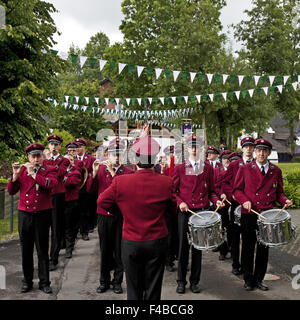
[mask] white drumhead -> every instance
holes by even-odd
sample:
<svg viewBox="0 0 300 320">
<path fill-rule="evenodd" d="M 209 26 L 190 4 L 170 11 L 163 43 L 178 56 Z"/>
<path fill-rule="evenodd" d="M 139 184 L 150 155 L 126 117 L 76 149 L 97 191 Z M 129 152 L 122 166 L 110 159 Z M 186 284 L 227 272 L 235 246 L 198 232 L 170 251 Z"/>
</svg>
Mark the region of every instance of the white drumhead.
<svg viewBox="0 0 300 320">
<path fill-rule="evenodd" d="M 290 214 L 285 210 L 282 210 L 280 214 L 278 216 L 277 213 L 282 209 L 273 209 L 269 210 L 261 212 L 261 216 L 262 215 L 268 219 L 266 220 L 260 217 L 258 218 L 262 221 L 269 222 L 275 222 L 273 223 L 279 222 L 288 218 L 290 218 Z"/>
<path fill-rule="evenodd" d="M 241 214 L 241 207 L 243 206 L 239 205 L 238 208 L 237 206 L 234 212 L 236 215 L 240 216 Z"/>
<path fill-rule="evenodd" d="M 199 212 L 195 212 L 204 218 L 202 219 L 197 216 L 192 214 L 189 219 L 189 221 L 192 225 L 201 226 L 205 226 L 213 224 L 217 222 L 221 219 L 220 215 L 217 213 L 216 212 L 212 218 L 211 217 L 214 211 L 197 211 Z"/>
</svg>

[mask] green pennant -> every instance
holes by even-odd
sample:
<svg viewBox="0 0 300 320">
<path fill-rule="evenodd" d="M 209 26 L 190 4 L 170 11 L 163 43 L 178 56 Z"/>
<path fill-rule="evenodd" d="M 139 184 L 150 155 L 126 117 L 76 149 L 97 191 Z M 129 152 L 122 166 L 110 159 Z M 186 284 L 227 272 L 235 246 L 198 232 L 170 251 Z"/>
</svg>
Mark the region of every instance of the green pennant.
<svg viewBox="0 0 300 320">
<path fill-rule="evenodd" d="M 116 102 L 115 101 L 115 99 L 113 98 L 109 98 L 109 101 L 112 103 Z"/>
<path fill-rule="evenodd" d="M 131 98 L 131 104 L 134 105 L 136 101 L 136 98 Z"/>
<path fill-rule="evenodd" d="M 104 98 L 100 98 L 100 101 L 101 105 L 105 105 L 105 99 Z"/>
<path fill-rule="evenodd" d="M 121 98 L 121 102 L 123 106 L 124 105 L 126 104 L 126 100 L 123 98 Z"/>
<path fill-rule="evenodd" d="M 52 54 L 56 56 L 58 53 L 58 51 L 56 50 L 50 49 L 51 54 Z"/>
<path fill-rule="evenodd" d="M 189 96 L 189 98 L 192 104 L 196 103 L 195 102 L 195 96 Z"/>
<path fill-rule="evenodd" d="M 147 105 L 147 101 L 148 102 L 146 98 L 142 98 L 142 101 L 144 105 Z"/>
<path fill-rule="evenodd" d="M 203 96 L 202 94 L 202 99 L 203 101 L 207 101 L 208 97 L 207 93 L 206 95 L 205 93 Z"/>
<path fill-rule="evenodd" d="M 220 93 L 216 93 L 215 95 L 215 99 L 218 101 L 220 101 L 222 96 Z"/>
<path fill-rule="evenodd" d="M 147 67 L 146 69 L 146 73 L 148 78 L 151 77 L 152 73 L 154 69 L 150 67 Z"/>
<path fill-rule="evenodd" d="M 284 86 L 287 91 L 290 92 L 291 88 L 291 84 L 287 84 Z"/>
<path fill-rule="evenodd" d="M 69 99 L 69 103 L 73 104 L 74 96 L 70 96 Z"/>
<path fill-rule="evenodd" d="M 248 76 L 247 75 L 246 80 L 248 84 L 249 85 L 253 77 L 254 76 Z"/>
<path fill-rule="evenodd" d="M 294 82 L 298 80 L 298 79 L 297 75 L 292 75 L 291 78 L 291 82 Z"/>
<path fill-rule="evenodd" d="M 273 86 L 271 86 L 270 89 L 271 94 L 274 94 L 275 92 L 275 87 Z"/>
<path fill-rule="evenodd" d="M 235 81 L 236 77 L 235 75 L 230 75 L 230 82 L 232 85 Z"/>
<path fill-rule="evenodd" d="M 112 61 L 109 62 L 111 71 L 113 71 L 114 68 L 116 64 L 116 62 Z"/>
<path fill-rule="evenodd" d="M 169 79 L 171 73 L 171 70 L 167 69 L 164 70 L 164 71 L 166 78 L 166 80 L 170 80 Z"/>
<path fill-rule="evenodd" d="M 182 80 L 186 81 L 185 80 L 187 79 L 188 73 L 186 72 L 181 72 L 181 76 Z"/>
<path fill-rule="evenodd" d="M 135 65 L 131 64 L 129 64 L 128 67 L 128 74 L 130 74 L 131 75 L 135 69 Z"/>
<path fill-rule="evenodd" d="M 76 55 L 72 54 L 71 57 L 72 65 L 74 66 L 76 64 L 78 57 L 78 55 Z"/>
<path fill-rule="evenodd" d="M 247 94 L 247 90 L 242 90 L 241 93 L 242 93 L 242 97 L 245 99 Z"/>
<path fill-rule="evenodd" d="M 95 64 L 96 64 L 97 60 L 96 58 L 90 58 L 90 64 L 91 68 L 94 68 Z"/>
<path fill-rule="evenodd" d="M 200 84 L 203 80 L 204 76 L 204 74 L 200 73 L 199 72 L 198 77 Z"/>
<path fill-rule="evenodd" d="M 183 97 L 182 96 L 178 96 L 177 98 L 178 104 L 180 104 L 181 106 L 182 102 Z"/>
<path fill-rule="evenodd" d="M 260 88 L 256 88 L 255 90 L 259 97 L 261 96 L 261 89 Z"/>
<path fill-rule="evenodd" d="M 274 84 L 281 84 L 281 83 L 283 80 L 283 76 L 277 76 L 276 78 L 275 76 Z"/>
<path fill-rule="evenodd" d="M 262 83 L 262 85 L 264 85 L 268 78 L 267 79 L 267 75 L 266 77 L 265 75 L 261 77 Z"/>
<path fill-rule="evenodd" d="M 228 97 L 232 100 L 233 100 L 234 94 L 234 93 L 235 92 L 232 91 L 228 92 Z"/>
<path fill-rule="evenodd" d="M 166 100 L 165 98 L 167 105 L 169 105 L 171 104 L 171 100 L 170 97 L 166 97 Z"/>
<path fill-rule="evenodd" d="M 221 74 L 215 74 L 214 76 L 216 84 L 217 83 L 218 83 L 222 76 Z"/>
</svg>

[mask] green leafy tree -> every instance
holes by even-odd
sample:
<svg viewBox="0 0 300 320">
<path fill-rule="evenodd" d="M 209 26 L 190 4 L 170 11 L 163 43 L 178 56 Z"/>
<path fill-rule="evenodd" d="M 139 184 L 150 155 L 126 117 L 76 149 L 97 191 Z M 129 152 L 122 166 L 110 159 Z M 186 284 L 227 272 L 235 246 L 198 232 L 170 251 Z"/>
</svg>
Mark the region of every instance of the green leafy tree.
<svg viewBox="0 0 300 320">
<path fill-rule="evenodd" d="M 56 74 L 62 71 L 65 65 L 59 57 L 50 53 L 50 49 L 55 43 L 52 36 L 58 31 L 51 16 L 56 11 L 53 5 L 44 1 L 32 0 L 23 1 L 13 0 L 1 0 L 0 5 L 6 9 L 6 26 L 0 30 L 0 120 L 0 136 L 5 152 L 1 152 L 0 158 L 8 154 L 15 156 L 16 152 L 23 152 L 26 145 L 34 140 L 41 138 L 47 132 L 47 126 L 43 118 L 49 112 L 49 105 L 47 98 L 56 94 L 58 84 Z"/>
<path fill-rule="evenodd" d="M 290 130 L 290 145 L 292 155 L 295 147 L 294 134 L 294 127 L 299 118 L 300 106 L 300 92 L 292 89 L 291 82 L 297 81 L 296 75 L 300 74 L 300 11 L 299 0 L 253 0 L 253 10 L 245 10 L 249 18 L 235 26 L 235 35 L 238 40 L 242 41 L 246 48 L 244 55 L 256 72 L 260 74 L 275 75 L 279 76 L 286 75 L 292 76 L 288 79 L 286 90 L 279 94 L 274 98 L 274 106 L 284 117 L 288 122 L 287 126 Z M 283 84 L 283 77 L 276 77 L 274 84 Z"/>
</svg>

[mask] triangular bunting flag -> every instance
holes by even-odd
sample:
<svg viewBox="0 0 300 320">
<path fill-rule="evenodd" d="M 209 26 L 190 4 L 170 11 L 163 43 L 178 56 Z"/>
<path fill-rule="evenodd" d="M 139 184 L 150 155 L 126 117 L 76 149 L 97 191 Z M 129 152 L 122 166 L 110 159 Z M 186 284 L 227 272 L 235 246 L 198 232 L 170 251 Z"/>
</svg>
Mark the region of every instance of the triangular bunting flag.
<svg viewBox="0 0 300 320">
<path fill-rule="evenodd" d="M 139 78 L 141 74 L 145 67 L 143 66 L 137 66 L 137 72 Z"/>
<path fill-rule="evenodd" d="M 198 102 L 199 104 L 201 100 L 201 95 L 196 95 L 196 98 Z"/>
<path fill-rule="evenodd" d="M 240 91 L 234 91 L 235 94 L 238 100 L 239 100 L 240 95 Z"/>
<path fill-rule="evenodd" d="M 253 97 L 254 89 L 249 89 L 248 91 L 251 98 Z"/>
<path fill-rule="evenodd" d="M 229 75 L 225 74 L 222 75 L 223 81 L 223 85 L 225 83 Z"/>
<path fill-rule="evenodd" d="M 222 95 L 225 101 L 226 101 L 227 95 L 227 93 L 225 92 L 223 92 Z"/>
<path fill-rule="evenodd" d="M 99 62 L 100 70 L 101 72 L 103 68 L 107 62 L 107 60 L 100 60 Z"/>
<path fill-rule="evenodd" d="M 75 96 L 76 103 L 78 103 L 79 97 L 77 96 Z"/>
<path fill-rule="evenodd" d="M 244 78 L 244 75 L 238 75 L 239 86 L 241 86 L 241 84 Z"/>
<path fill-rule="evenodd" d="M 164 105 L 164 97 L 161 97 L 159 98 L 162 104 Z"/>
<path fill-rule="evenodd" d="M 289 77 L 290 76 L 283 76 L 283 84 L 285 85 Z"/>
<path fill-rule="evenodd" d="M 138 103 L 141 107 L 141 98 L 137 98 Z"/>
<path fill-rule="evenodd" d="M 174 82 L 175 81 L 176 81 L 178 76 L 180 72 L 181 71 L 173 71 Z"/>
<path fill-rule="evenodd" d="M 295 83 L 292 83 L 292 85 L 295 91 L 296 91 L 297 87 L 297 82 L 293 82 Z"/>
<path fill-rule="evenodd" d="M 207 77 L 209 83 L 210 85 L 213 77 L 213 74 L 207 74 L 206 73 Z"/>
<path fill-rule="evenodd" d="M 126 102 L 129 107 L 130 104 L 130 98 L 126 98 Z"/>
<path fill-rule="evenodd" d="M 105 101 L 106 105 L 109 105 L 109 98 L 105 98 Z"/>
<path fill-rule="evenodd" d="M 279 85 L 275 87 L 279 88 L 278 89 L 280 93 L 282 93 L 283 87 L 283 85 Z"/>
<path fill-rule="evenodd" d="M 176 97 L 171 97 L 172 100 L 174 105 L 176 104 Z"/>
<path fill-rule="evenodd" d="M 68 54 L 64 52 L 60 52 L 59 55 L 63 60 L 67 60 L 68 56 Z"/>
<path fill-rule="evenodd" d="M 260 78 L 260 76 L 254 76 L 255 85 L 257 85 Z"/>
<path fill-rule="evenodd" d="M 184 96 L 185 103 L 187 104 L 188 102 L 188 96 Z"/>
<path fill-rule="evenodd" d="M 96 97 L 95 99 L 98 106 L 99 102 L 99 98 Z"/>
<path fill-rule="evenodd" d="M 268 93 L 268 87 L 264 87 L 262 88 L 267 96 Z"/>
<path fill-rule="evenodd" d="M 162 69 L 158 68 L 155 69 L 156 79 L 158 79 L 162 71 Z"/>
<path fill-rule="evenodd" d="M 210 99 L 212 102 L 214 98 L 214 94 L 209 94 Z"/>
<path fill-rule="evenodd" d="M 192 82 L 193 82 L 196 75 L 196 72 L 190 72 L 191 83 Z"/>
<path fill-rule="evenodd" d="M 152 104 L 152 98 L 148 98 L 150 105 Z"/>
<path fill-rule="evenodd" d="M 80 67 L 82 68 L 85 63 L 87 59 L 87 57 L 85 56 L 80 56 Z"/>
<path fill-rule="evenodd" d="M 269 76 L 269 80 L 271 87 L 274 81 L 275 77 L 275 76 Z"/>
<path fill-rule="evenodd" d="M 118 66 L 119 74 L 122 72 L 126 65 L 127 64 L 122 63 L 118 63 Z"/>
</svg>

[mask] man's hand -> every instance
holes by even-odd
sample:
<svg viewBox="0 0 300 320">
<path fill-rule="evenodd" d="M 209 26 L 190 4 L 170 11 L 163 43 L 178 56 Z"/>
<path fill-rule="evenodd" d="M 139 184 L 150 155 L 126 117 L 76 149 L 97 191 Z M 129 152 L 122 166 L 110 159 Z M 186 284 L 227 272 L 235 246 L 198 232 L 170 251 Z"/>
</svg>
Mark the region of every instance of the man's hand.
<svg viewBox="0 0 300 320">
<path fill-rule="evenodd" d="M 183 212 L 187 212 L 189 208 L 187 204 L 184 202 L 182 202 L 179 206 L 179 207 L 182 213 Z"/>
<path fill-rule="evenodd" d="M 249 213 L 251 209 L 251 202 L 249 201 L 247 201 L 242 204 L 242 205 L 244 209 L 248 210 Z"/>
<path fill-rule="evenodd" d="M 226 198 L 226 195 L 225 194 L 221 194 L 220 198 L 222 199 L 222 200 Z"/>
<path fill-rule="evenodd" d="M 95 178 L 98 172 L 100 164 L 101 164 L 99 160 L 95 160 L 93 163 L 93 167 L 92 165 L 93 171 L 93 178 Z"/>
<path fill-rule="evenodd" d="M 21 166 L 19 162 L 14 163 L 12 164 L 13 174 L 13 179 L 12 179 L 14 183 L 18 178 L 21 170 Z"/>
<path fill-rule="evenodd" d="M 108 160 L 107 159 L 104 163 L 104 166 L 105 164 L 107 168 L 110 173 L 111 173 L 112 177 L 114 177 L 115 173 L 115 171 L 113 169 L 112 163 Z"/>
<path fill-rule="evenodd" d="M 220 207 L 224 207 L 225 205 L 222 201 L 218 200 L 216 203 L 217 206 Z"/>
<path fill-rule="evenodd" d="M 286 199 L 286 206 L 287 208 L 291 206 L 292 206 L 293 202 L 293 201 L 288 199 L 287 201 Z"/>
</svg>

